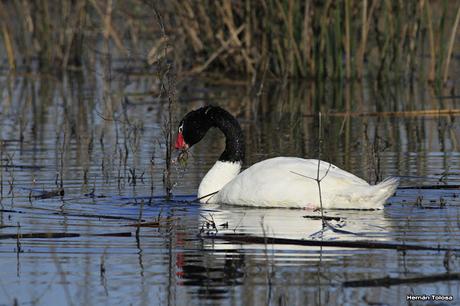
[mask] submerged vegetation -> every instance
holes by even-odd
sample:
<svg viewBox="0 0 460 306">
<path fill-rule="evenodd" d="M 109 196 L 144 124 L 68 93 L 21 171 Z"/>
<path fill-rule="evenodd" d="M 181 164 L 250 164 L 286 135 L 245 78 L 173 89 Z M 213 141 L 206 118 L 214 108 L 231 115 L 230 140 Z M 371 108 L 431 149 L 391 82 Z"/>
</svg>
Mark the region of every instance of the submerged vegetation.
<svg viewBox="0 0 460 306">
<path fill-rule="evenodd" d="M 31 67 L 35 61 L 43 69 L 77 68 L 84 63 L 91 64 L 100 53 L 99 42 L 104 41 L 110 48 L 104 49 L 107 53 L 147 62 L 171 53 L 179 74 L 197 74 L 205 72 L 218 72 L 233 77 L 237 74 L 243 76 L 295 77 L 325 79 L 360 79 L 367 75 L 379 78 L 417 77 L 442 84 L 449 79 L 452 53 L 459 48 L 456 44 L 460 19 L 460 4 L 454 1 L 397 1 L 347 0 L 337 1 L 265 0 L 258 1 L 240 0 L 233 1 L 153 0 L 106 1 L 94 0 L 60 1 L 45 0 L 41 1 L 9 1 L 0 3 L 1 43 L 10 68 Z M 157 21 L 159 15 L 164 20 L 161 26 Z M 165 54 L 162 50 L 166 44 L 169 48 Z"/>
</svg>

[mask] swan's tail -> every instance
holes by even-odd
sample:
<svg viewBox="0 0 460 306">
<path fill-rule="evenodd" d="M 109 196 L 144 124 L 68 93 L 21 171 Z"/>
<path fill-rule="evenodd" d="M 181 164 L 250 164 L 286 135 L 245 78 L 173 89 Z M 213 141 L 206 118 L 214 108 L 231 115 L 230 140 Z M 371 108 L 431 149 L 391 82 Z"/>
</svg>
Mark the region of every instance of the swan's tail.
<svg viewBox="0 0 460 306">
<path fill-rule="evenodd" d="M 368 208 L 382 208 L 388 198 L 390 198 L 395 192 L 399 184 L 399 177 L 388 177 L 383 181 L 375 185 L 369 187 L 370 197 L 365 201 L 369 203 L 362 203 Z"/>
<path fill-rule="evenodd" d="M 375 185 L 365 185 L 355 186 L 349 190 L 336 196 L 333 202 L 335 205 L 328 208 L 339 208 L 362 209 L 383 209 L 386 200 L 393 195 L 399 184 L 399 178 L 395 177 L 390 177 Z"/>
</svg>

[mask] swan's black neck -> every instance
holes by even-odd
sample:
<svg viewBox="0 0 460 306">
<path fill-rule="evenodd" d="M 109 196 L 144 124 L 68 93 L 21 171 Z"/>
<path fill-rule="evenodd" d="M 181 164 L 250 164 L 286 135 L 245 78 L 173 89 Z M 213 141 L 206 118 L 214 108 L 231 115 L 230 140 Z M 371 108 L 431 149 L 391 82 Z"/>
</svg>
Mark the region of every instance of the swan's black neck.
<svg viewBox="0 0 460 306">
<path fill-rule="evenodd" d="M 232 162 L 243 162 L 245 155 L 245 149 L 244 136 L 241 127 L 236 119 L 229 113 L 225 110 L 219 107 L 212 107 L 207 111 L 207 115 L 211 122 L 213 127 L 219 128 L 224 134 L 226 138 L 226 146 L 224 152 L 219 156 L 219 161 Z"/>
</svg>

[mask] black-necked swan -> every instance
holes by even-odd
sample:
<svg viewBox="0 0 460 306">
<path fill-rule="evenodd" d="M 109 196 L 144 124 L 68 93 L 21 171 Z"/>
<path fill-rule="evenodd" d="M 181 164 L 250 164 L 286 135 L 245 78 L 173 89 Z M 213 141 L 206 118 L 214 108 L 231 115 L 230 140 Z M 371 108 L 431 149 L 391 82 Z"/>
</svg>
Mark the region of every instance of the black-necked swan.
<svg viewBox="0 0 460 306">
<path fill-rule="evenodd" d="M 320 201 L 318 184 L 316 179 L 320 179 L 322 208 L 342 208 L 381 209 L 388 198 L 393 195 L 399 183 L 399 178 L 391 177 L 376 185 L 370 185 L 364 180 L 327 162 L 293 157 L 279 157 L 267 159 L 253 165 L 240 173 L 244 158 L 245 146 L 243 132 L 237 120 L 228 111 L 216 106 L 206 106 L 190 112 L 179 123 L 178 133 L 175 148 L 181 150 L 187 150 L 202 139 L 210 128 L 215 127 L 222 131 L 226 139 L 225 149 L 218 160 L 201 181 L 198 190 L 198 195 L 201 203 L 215 203 L 262 207 L 306 208 L 314 209 L 320 207 Z"/>
</svg>

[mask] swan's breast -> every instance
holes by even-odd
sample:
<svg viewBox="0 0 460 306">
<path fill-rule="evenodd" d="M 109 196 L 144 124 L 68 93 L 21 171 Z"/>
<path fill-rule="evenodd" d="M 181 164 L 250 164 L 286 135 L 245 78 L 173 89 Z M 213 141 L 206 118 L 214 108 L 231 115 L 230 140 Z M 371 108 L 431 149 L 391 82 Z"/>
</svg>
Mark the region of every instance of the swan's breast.
<svg viewBox="0 0 460 306">
<path fill-rule="evenodd" d="M 241 169 L 241 162 L 231 162 L 217 161 L 211 169 L 210 169 L 202 180 L 198 189 L 198 197 L 200 198 L 220 190 L 238 175 Z M 205 203 L 215 203 L 215 197 L 211 195 L 200 200 L 200 202 Z"/>
</svg>

